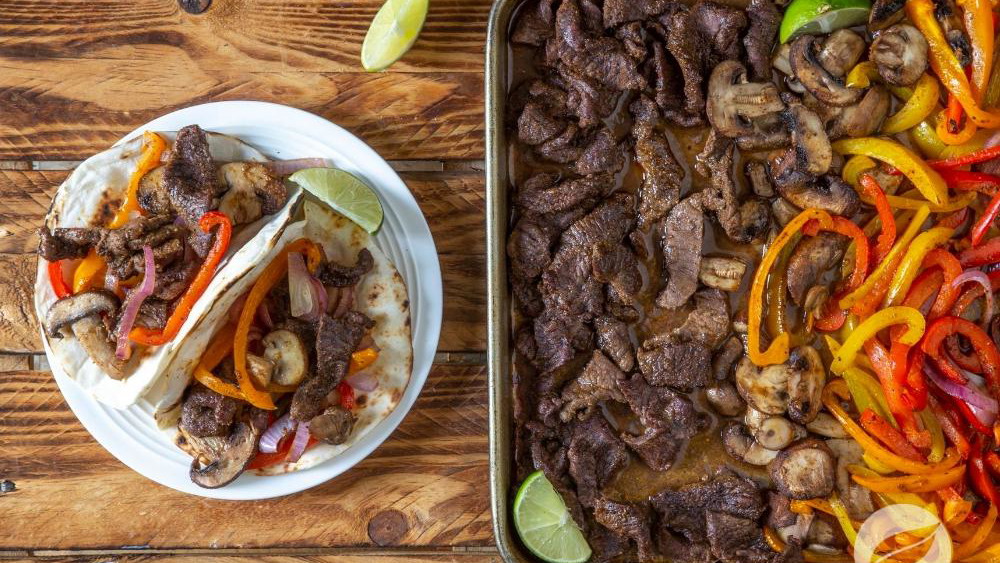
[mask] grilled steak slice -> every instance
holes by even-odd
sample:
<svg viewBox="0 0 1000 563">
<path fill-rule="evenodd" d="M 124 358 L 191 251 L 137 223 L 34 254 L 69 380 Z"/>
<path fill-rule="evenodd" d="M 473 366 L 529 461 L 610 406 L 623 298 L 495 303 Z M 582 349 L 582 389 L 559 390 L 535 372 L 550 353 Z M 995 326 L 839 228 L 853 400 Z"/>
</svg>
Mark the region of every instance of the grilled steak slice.
<svg viewBox="0 0 1000 563">
<path fill-rule="evenodd" d="M 326 406 L 326 397 L 340 382 L 346 374 L 351 355 L 357 348 L 365 334 L 374 325 L 373 321 L 360 312 L 352 311 L 341 317 L 336 319 L 324 314 L 319 323 L 316 340 L 317 371 L 302 384 L 293 395 L 290 413 L 293 419 L 304 422 L 309 420 L 323 412 Z"/>
</svg>

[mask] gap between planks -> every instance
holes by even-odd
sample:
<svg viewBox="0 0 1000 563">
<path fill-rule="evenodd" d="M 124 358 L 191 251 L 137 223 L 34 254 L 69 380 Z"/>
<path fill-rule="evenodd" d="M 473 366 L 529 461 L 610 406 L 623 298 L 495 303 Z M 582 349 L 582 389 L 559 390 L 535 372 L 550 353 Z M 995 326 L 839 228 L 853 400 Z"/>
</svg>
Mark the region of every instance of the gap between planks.
<svg viewBox="0 0 1000 563">
<path fill-rule="evenodd" d="M 484 160 L 388 160 L 389 165 L 397 172 L 475 172 L 482 173 L 485 169 Z M 43 161 L 0 161 L 0 170 L 25 170 L 50 171 L 71 170 L 83 161 L 51 160 Z"/>
</svg>

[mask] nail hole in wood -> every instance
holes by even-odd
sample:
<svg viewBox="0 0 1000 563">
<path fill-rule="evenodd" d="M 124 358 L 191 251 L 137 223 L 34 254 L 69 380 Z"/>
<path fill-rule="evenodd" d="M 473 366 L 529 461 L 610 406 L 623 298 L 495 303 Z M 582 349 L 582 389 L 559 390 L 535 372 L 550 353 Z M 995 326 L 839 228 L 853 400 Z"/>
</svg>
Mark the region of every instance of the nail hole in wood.
<svg viewBox="0 0 1000 563">
<path fill-rule="evenodd" d="M 387 510 L 379 513 L 370 520 L 368 527 L 368 534 L 373 543 L 379 546 L 384 546 L 397 545 L 408 530 L 408 526 L 405 515 L 399 511 L 395 510 Z"/>
<path fill-rule="evenodd" d="M 179 4 L 183 10 L 191 14 L 200 14 L 209 8 L 212 0 L 179 0 Z"/>
</svg>

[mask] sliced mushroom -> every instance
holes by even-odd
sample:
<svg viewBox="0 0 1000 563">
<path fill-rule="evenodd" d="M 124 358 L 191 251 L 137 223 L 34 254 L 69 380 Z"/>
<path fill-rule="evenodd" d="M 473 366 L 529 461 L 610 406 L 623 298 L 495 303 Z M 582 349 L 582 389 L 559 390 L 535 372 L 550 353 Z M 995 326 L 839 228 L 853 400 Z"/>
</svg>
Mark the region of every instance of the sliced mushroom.
<svg viewBox="0 0 1000 563">
<path fill-rule="evenodd" d="M 752 363 L 748 357 L 744 357 L 737 366 L 736 373 L 736 379 L 737 387 L 742 397 L 756 410 L 766 414 L 778 415 L 786 413 L 788 403 L 788 381 L 792 370 L 785 364 L 771 365 L 760 369 Z"/>
<path fill-rule="evenodd" d="M 771 416 L 762 421 L 755 433 L 755 440 L 764 447 L 771 450 L 781 450 L 788 446 L 793 440 L 795 435 L 795 430 L 791 422 L 784 418 L 779 416 Z"/>
<path fill-rule="evenodd" d="M 873 32 L 883 29 L 902 20 L 904 16 L 903 9 L 905 5 L 905 0 L 874 0 L 869 16 L 868 31 Z"/>
<path fill-rule="evenodd" d="M 284 204 L 287 199 L 287 191 L 283 183 L 265 164 L 258 162 L 230 162 L 219 167 L 219 176 L 230 191 L 238 191 L 248 195 L 252 194 L 259 199 L 260 209 L 263 214 L 271 214 L 277 212 Z"/>
<path fill-rule="evenodd" d="M 281 329 L 268 333 L 263 340 L 264 348 L 264 357 L 273 364 L 272 381 L 280 385 L 296 385 L 304 379 L 309 365 L 309 358 L 308 353 L 299 337 L 289 330 Z"/>
<path fill-rule="evenodd" d="M 784 108 L 777 89 L 773 83 L 748 83 L 746 68 L 738 61 L 728 60 L 717 65 L 713 70 L 709 80 L 706 111 L 713 128 L 721 135 L 732 138 L 753 133 L 750 122 L 755 118 L 780 111 Z"/>
<path fill-rule="evenodd" d="M 111 342 L 107 328 L 102 318 L 93 314 L 78 321 L 72 325 L 73 332 L 79 343 L 90 359 L 105 373 L 113 379 L 119 380 L 125 377 L 125 362 L 117 358 L 115 354 L 115 348 Z"/>
<path fill-rule="evenodd" d="M 813 285 L 806 293 L 802 307 L 805 312 L 812 313 L 816 318 L 820 315 L 822 308 L 828 300 L 830 296 L 830 291 L 827 285 Z"/>
<path fill-rule="evenodd" d="M 772 202 L 771 211 L 778 225 L 783 227 L 797 215 L 801 212 L 795 205 L 783 198 L 777 198 Z"/>
<path fill-rule="evenodd" d="M 247 362 L 247 369 L 251 377 L 260 388 L 265 388 L 271 383 L 276 364 L 267 358 L 253 354 L 247 354 L 246 358 Z"/>
<path fill-rule="evenodd" d="M 753 192 L 758 196 L 764 198 L 770 198 L 775 196 L 774 187 L 768 174 L 766 162 L 757 160 L 747 160 L 744 167 L 745 173 L 750 182 Z"/>
<path fill-rule="evenodd" d="M 730 382 L 720 382 L 711 386 L 706 389 L 706 397 L 708 402 L 716 412 L 724 416 L 735 416 L 743 412 L 745 405 L 736 388 Z"/>
<path fill-rule="evenodd" d="M 824 42 L 822 47 L 817 54 L 816 58 L 825 70 L 835 77 L 840 78 L 845 76 L 855 65 L 865 51 L 867 46 L 864 39 L 856 33 L 848 29 L 840 29 L 830 34 Z"/>
<path fill-rule="evenodd" d="M 888 91 L 881 85 L 872 85 L 858 103 L 842 109 L 837 116 L 828 125 L 828 136 L 833 139 L 845 136 L 852 137 L 870 136 L 879 130 L 889 111 L 891 102 L 891 97 Z"/>
<path fill-rule="evenodd" d="M 841 80 L 824 67 L 817 57 L 818 39 L 810 35 L 803 35 L 792 43 L 789 55 L 790 66 L 795 76 L 806 89 L 820 100 L 826 103 L 837 106 L 847 106 L 857 102 L 861 98 L 862 90 L 846 87 Z"/>
<path fill-rule="evenodd" d="M 818 208 L 837 215 L 850 216 L 856 212 L 860 204 L 860 198 L 855 190 L 838 176 L 831 174 L 826 174 L 818 179 L 799 186 L 776 183 L 779 193 L 786 199 L 800 209 Z"/>
<path fill-rule="evenodd" d="M 755 119 L 750 122 L 750 131 L 736 138 L 737 147 L 742 151 L 751 152 L 776 149 L 788 146 L 791 138 L 790 133 L 782 119 L 780 113 L 773 113 Z"/>
<path fill-rule="evenodd" d="M 822 275 L 839 264 L 843 255 L 846 239 L 835 234 L 823 232 L 813 237 L 805 237 L 796 245 L 789 258 L 786 270 L 786 275 L 788 292 L 795 304 L 801 307 L 804 305 L 807 291 L 817 283 Z"/>
<path fill-rule="evenodd" d="M 801 424 L 807 424 L 815 419 L 822 406 L 822 391 L 826 381 L 826 372 L 819 354 L 815 349 L 809 346 L 800 346 L 791 351 L 788 364 L 791 368 L 788 383 L 788 402 L 787 411 L 790 419 Z"/>
<path fill-rule="evenodd" d="M 814 420 L 806 424 L 806 427 L 809 431 L 822 436 L 832 438 L 846 438 L 849 436 L 841 424 L 832 415 L 820 411 Z"/>
<path fill-rule="evenodd" d="M 738 290 L 740 286 L 747 267 L 745 263 L 737 259 L 728 257 L 703 257 L 700 266 L 699 279 L 703 285 L 724 291 L 733 292 Z"/>
<path fill-rule="evenodd" d="M 761 466 L 767 465 L 779 455 L 778 451 L 765 448 L 751 437 L 744 426 L 735 421 L 731 421 L 721 430 L 722 443 L 728 454 L 733 458 L 752 465 Z"/>
<path fill-rule="evenodd" d="M 835 481 L 835 473 L 836 461 L 832 452 L 823 442 L 813 439 L 808 439 L 799 442 L 778 454 L 769 466 L 770 476 L 777 490 L 792 499 L 808 499 L 828 496 L 833 492 Z"/>
<path fill-rule="evenodd" d="M 739 217 L 739 222 L 736 234 L 730 233 L 730 237 L 739 242 L 748 242 L 759 239 L 765 235 L 769 230 L 771 222 L 771 217 L 769 208 L 767 204 L 764 200 L 757 198 L 750 198 L 742 203 L 738 211 Z"/>
<path fill-rule="evenodd" d="M 824 442 L 836 457 L 836 488 L 851 518 L 856 520 L 863 521 L 873 513 L 876 507 L 873 502 L 869 491 L 852 480 L 847 469 L 847 466 L 863 464 L 863 457 L 864 451 L 858 443 L 852 439 L 829 439 Z"/>
<path fill-rule="evenodd" d="M 311 419 L 309 428 L 311 435 L 323 442 L 334 445 L 343 444 L 350 435 L 356 422 L 356 418 L 351 411 L 336 405 L 327 408 L 323 413 Z"/>
<path fill-rule="evenodd" d="M 911 86 L 919 79 L 926 70 L 928 65 L 928 44 L 922 33 L 911 25 L 900 23 L 892 26 L 882 31 L 871 45 L 869 57 L 872 62 L 876 63 L 879 74 L 887 83 L 898 86 Z"/>
<path fill-rule="evenodd" d="M 772 67 L 785 75 L 785 84 L 790 91 L 800 94 L 806 92 L 805 88 L 798 81 L 795 77 L 791 67 L 789 58 L 790 54 L 790 44 L 784 43 L 777 50 L 772 60 Z"/>
<path fill-rule="evenodd" d="M 113 293 L 101 290 L 78 293 L 58 300 L 50 308 L 43 323 L 47 335 L 51 338 L 62 338 L 62 330 L 85 318 L 105 314 L 113 317 L 119 307 L 119 300 Z"/>
<path fill-rule="evenodd" d="M 751 433 L 756 433 L 760 428 L 763 423 L 770 415 L 753 408 L 753 406 L 748 406 L 744 415 L 744 423 Z"/>
<path fill-rule="evenodd" d="M 227 437 L 195 438 L 188 438 L 200 455 L 194 457 L 189 473 L 191 480 L 196 484 L 205 488 L 218 488 L 228 484 L 237 478 L 244 470 L 257 451 L 257 443 L 266 421 L 266 414 L 262 425 L 258 417 L 255 413 L 253 421 L 239 420 L 234 423 Z"/>
<path fill-rule="evenodd" d="M 805 173 L 815 176 L 822 175 L 829 171 L 833 156 L 832 149 L 823 124 L 817 114 L 800 103 L 792 103 L 782 115 L 783 120 L 791 132 L 791 140 L 797 164 Z"/>
</svg>

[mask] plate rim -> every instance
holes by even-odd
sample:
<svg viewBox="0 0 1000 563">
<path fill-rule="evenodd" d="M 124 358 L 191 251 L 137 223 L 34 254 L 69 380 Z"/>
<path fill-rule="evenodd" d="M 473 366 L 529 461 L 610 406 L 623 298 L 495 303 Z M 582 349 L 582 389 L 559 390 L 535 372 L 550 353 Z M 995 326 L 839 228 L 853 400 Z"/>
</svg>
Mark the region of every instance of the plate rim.
<svg viewBox="0 0 1000 563">
<path fill-rule="evenodd" d="M 337 124 L 311 112 L 279 103 L 245 100 L 232 100 L 191 105 L 157 117 L 126 134 L 111 146 L 116 146 L 140 135 L 147 130 L 175 130 L 177 119 L 201 125 L 207 121 L 200 114 L 215 114 L 204 127 L 210 131 L 225 127 L 254 126 L 255 119 L 264 122 L 261 126 L 270 131 L 281 131 L 282 127 L 268 122 L 283 114 L 293 126 L 283 127 L 287 134 L 295 132 L 306 135 L 338 154 L 349 152 L 357 156 L 350 161 L 386 201 L 385 193 L 390 192 L 404 207 L 393 207 L 394 212 L 401 213 L 401 252 L 410 255 L 415 266 L 415 279 L 406 280 L 408 297 L 411 302 L 411 341 L 413 349 L 412 371 L 404 394 L 396 408 L 357 442 L 336 456 L 308 469 L 272 476 L 251 475 L 265 484 L 259 486 L 236 488 L 203 489 L 192 483 L 185 474 L 179 479 L 162 479 L 144 466 L 156 460 L 142 461 L 135 449 L 138 441 L 125 429 L 109 421 L 101 409 L 109 408 L 89 395 L 54 364 L 50 366 L 62 396 L 76 417 L 92 437 L 109 453 L 132 470 L 155 483 L 190 495 L 227 500 L 260 500 L 290 495 L 321 485 L 339 476 L 369 456 L 393 433 L 414 405 L 422 390 L 432 367 L 440 336 L 443 312 L 443 291 L 439 257 L 427 220 L 409 187 L 379 154 L 361 139 Z M 321 140 L 323 131 L 338 144 Z M 420 343 L 416 338 L 418 325 L 422 333 Z M 413 309 L 417 309 L 421 319 L 414 319 Z M 297 125 L 309 124 L 308 133 Z"/>
</svg>

